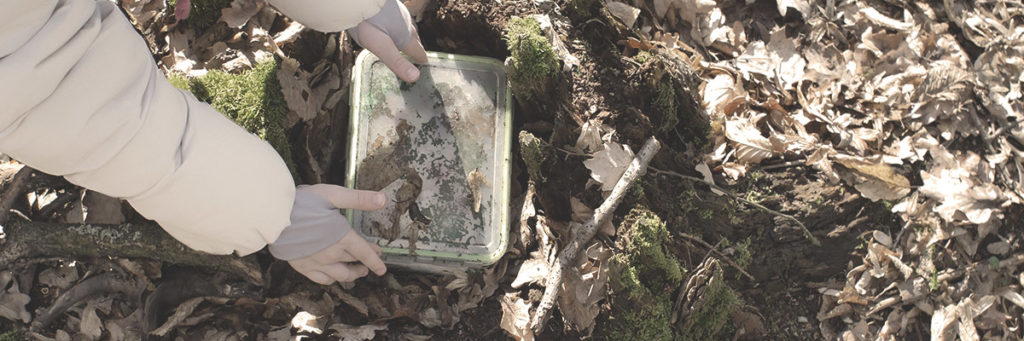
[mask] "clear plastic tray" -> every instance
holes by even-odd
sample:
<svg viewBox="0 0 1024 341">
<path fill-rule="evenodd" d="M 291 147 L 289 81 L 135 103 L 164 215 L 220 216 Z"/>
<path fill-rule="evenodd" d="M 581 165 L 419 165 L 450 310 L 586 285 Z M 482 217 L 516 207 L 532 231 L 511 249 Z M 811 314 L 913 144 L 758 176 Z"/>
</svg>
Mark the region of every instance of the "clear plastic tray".
<svg viewBox="0 0 1024 341">
<path fill-rule="evenodd" d="M 508 204 L 511 134 L 511 94 L 506 81 L 503 64 L 496 59 L 429 52 L 428 63 L 420 66 L 421 76 L 416 83 L 403 83 L 376 57 L 364 50 L 356 59 L 352 75 L 349 159 L 346 185 L 351 188 L 381 190 L 389 196 L 389 206 L 377 212 L 347 211 L 353 229 L 383 248 L 383 260 L 390 265 L 424 271 L 464 270 L 493 263 L 505 253 L 508 239 Z"/>
</svg>

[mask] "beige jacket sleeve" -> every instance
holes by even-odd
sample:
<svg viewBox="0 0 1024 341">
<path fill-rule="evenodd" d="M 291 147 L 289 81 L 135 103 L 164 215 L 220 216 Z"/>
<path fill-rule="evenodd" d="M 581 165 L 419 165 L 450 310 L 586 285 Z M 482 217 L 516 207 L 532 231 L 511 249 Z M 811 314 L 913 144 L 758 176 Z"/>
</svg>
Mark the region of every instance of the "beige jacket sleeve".
<svg viewBox="0 0 1024 341">
<path fill-rule="evenodd" d="M 289 172 L 278 154 L 268 145 L 188 93 L 172 87 L 155 66 L 146 44 L 118 9 L 107 0 L 0 0 L 0 151 L 42 171 L 66 177 L 71 182 L 108 195 L 127 199 L 141 214 L 158 222 L 167 232 L 191 248 L 215 254 L 250 254 L 273 242 L 288 224 L 295 189 Z"/>
<path fill-rule="evenodd" d="M 344 30 L 355 26 L 359 23 L 377 14 L 385 4 L 386 0 L 268 0 L 268 2 L 284 14 L 310 28 L 321 32 L 335 32 Z"/>
</svg>

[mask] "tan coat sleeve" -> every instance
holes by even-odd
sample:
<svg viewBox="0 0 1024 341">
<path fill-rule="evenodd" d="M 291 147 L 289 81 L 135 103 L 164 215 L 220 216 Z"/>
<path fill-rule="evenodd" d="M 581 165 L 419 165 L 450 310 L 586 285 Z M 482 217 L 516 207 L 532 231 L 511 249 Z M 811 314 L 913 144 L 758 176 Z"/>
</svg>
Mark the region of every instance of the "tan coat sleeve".
<svg viewBox="0 0 1024 341">
<path fill-rule="evenodd" d="M 117 8 L 108 1 L 82 0 L 0 0 L 0 117 L 0 151 L 42 171 L 66 177 L 71 182 L 102 193 L 127 199 L 141 214 L 156 221 L 173 236 L 194 249 L 216 254 L 253 253 L 274 240 L 288 224 L 295 187 L 285 164 L 268 144 L 258 139 L 188 93 L 172 87 L 156 67 L 144 41 Z"/>
<path fill-rule="evenodd" d="M 284 14 L 296 21 L 312 29 L 323 32 L 335 32 L 344 30 L 355 26 L 362 21 L 371 17 L 378 13 L 384 4 L 386 0 L 268 0 L 268 2 Z"/>
</svg>

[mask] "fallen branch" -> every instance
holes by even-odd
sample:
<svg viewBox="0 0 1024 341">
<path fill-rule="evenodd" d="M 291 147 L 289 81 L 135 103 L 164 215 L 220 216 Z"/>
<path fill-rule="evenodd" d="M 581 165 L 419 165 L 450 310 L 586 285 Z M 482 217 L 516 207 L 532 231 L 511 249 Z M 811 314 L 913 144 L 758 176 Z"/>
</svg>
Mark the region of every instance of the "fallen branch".
<svg viewBox="0 0 1024 341">
<path fill-rule="evenodd" d="M 552 309 L 560 292 L 563 275 L 568 268 L 574 264 L 579 252 L 594 236 L 598 227 L 605 223 L 610 218 L 612 213 L 638 177 L 645 172 L 650 161 L 660 148 L 660 143 L 652 136 L 645 143 L 616 184 L 611 193 L 595 211 L 593 216 L 584 223 L 574 234 L 573 240 L 569 242 L 556 259 L 547 278 L 545 291 L 531 321 L 531 329 L 538 334 L 542 331 L 549 317 Z"/>
<path fill-rule="evenodd" d="M 180 265 L 200 267 L 233 274 L 239 276 L 256 285 L 262 285 L 262 271 L 253 257 L 239 257 L 231 255 L 213 255 L 193 250 L 180 243 L 155 224 L 123 224 L 119 225 L 67 224 L 13 220 L 4 226 L 5 237 L 0 248 L 0 269 L 8 268 L 20 261 L 30 258 L 56 256 L 72 258 L 92 257 L 147 258 Z"/>
<path fill-rule="evenodd" d="M 129 277 L 125 277 L 112 272 L 108 272 L 87 279 L 77 284 L 61 295 L 49 309 L 33 321 L 31 327 L 32 331 L 38 331 L 48 326 L 70 308 L 87 299 L 101 294 L 120 293 L 137 302 L 145 287 L 145 283 Z"/>
<path fill-rule="evenodd" d="M 741 197 L 730 191 L 702 178 L 694 177 L 685 175 L 672 171 L 660 170 L 652 167 L 648 168 L 655 174 L 669 175 L 696 182 L 700 182 L 709 186 L 713 189 L 717 190 L 729 196 L 734 199 L 742 202 L 767 212 L 792 221 L 796 223 L 802 230 L 806 238 L 810 240 L 813 245 L 820 246 L 820 242 L 809 230 L 803 223 L 793 216 L 769 208 Z"/>
</svg>

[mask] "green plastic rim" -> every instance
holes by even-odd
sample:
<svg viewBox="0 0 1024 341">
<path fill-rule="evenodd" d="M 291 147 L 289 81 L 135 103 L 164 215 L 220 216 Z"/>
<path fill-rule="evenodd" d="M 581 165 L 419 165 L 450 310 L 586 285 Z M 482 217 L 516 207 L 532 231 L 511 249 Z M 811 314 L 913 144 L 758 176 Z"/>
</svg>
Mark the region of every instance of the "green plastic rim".
<svg viewBox="0 0 1024 341">
<path fill-rule="evenodd" d="M 504 129 L 496 132 L 495 142 L 503 141 L 503 147 L 495 151 L 495 179 L 492 209 L 497 211 L 496 219 L 491 220 L 491 229 L 497 229 L 497 235 L 484 247 L 490 252 L 484 253 L 471 253 L 449 252 L 425 249 L 417 249 L 414 255 L 410 255 L 408 248 L 381 246 L 384 260 L 389 264 L 429 270 L 434 268 L 447 269 L 458 267 L 483 266 L 492 264 L 501 258 L 507 250 L 509 235 L 509 182 L 511 175 L 512 113 L 512 93 L 504 74 L 504 63 L 493 58 L 433 52 L 427 52 L 428 61 L 425 65 L 432 66 L 441 63 L 470 63 L 487 66 L 495 70 L 503 84 L 504 108 Z M 360 123 L 364 74 L 370 66 L 379 59 L 367 50 L 363 50 L 356 58 L 351 78 L 349 130 L 349 151 L 345 185 L 350 188 L 355 188 L 359 157 L 360 129 L 366 129 Z M 351 225 L 355 223 L 355 210 L 346 209 L 346 215 Z"/>
</svg>

